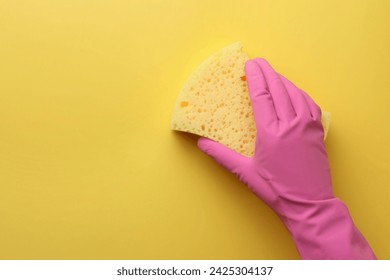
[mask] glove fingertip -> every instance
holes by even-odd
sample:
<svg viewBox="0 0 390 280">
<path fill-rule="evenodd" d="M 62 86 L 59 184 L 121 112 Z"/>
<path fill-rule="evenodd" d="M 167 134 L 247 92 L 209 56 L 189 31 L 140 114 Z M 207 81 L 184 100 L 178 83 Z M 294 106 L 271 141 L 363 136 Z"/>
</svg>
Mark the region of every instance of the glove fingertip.
<svg viewBox="0 0 390 280">
<path fill-rule="evenodd" d="M 199 149 L 206 153 L 206 154 L 210 155 L 210 150 L 211 150 L 213 145 L 217 144 L 216 142 L 210 139 L 204 137 L 200 137 L 198 140 L 197 144 Z"/>
</svg>

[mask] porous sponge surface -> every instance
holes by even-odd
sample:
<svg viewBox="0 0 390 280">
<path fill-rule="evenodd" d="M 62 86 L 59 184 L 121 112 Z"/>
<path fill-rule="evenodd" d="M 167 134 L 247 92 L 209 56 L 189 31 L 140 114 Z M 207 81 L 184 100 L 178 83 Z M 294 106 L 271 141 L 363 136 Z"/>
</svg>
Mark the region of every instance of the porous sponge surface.
<svg viewBox="0 0 390 280">
<path fill-rule="evenodd" d="M 206 137 L 216 141 L 236 151 L 241 154 L 249 157 L 253 155 L 255 150 L 256 130 L 253 113 L 244 71 L 245 63 L 250 57 L 242 51 L 242 44 L 237 42 L 218 51 L 206 60 L 192 73 L 179 94 L 175 104 L 172 116 L 171 125 L 171 129 L 191 133 Z M 324 111 L 322 117 L 322 121 L 326 138 L 329 125 L 330 114 Z"/>
<path fill-rule="evenodd" d="M 253 155 L 256 132 L 252 109 L 246 82 L 244 68 L 245 62 L 250 58 L 242 50 L 242 45 L 238 42 L 222 49 L 210 57 L 199 66 L 191 75 L 182 90 L 177 99 L 173 112 L 171 127 L 175 130 L 189 132 L 215 140 L 244 155 L 249 156 Z"/>
</svg>

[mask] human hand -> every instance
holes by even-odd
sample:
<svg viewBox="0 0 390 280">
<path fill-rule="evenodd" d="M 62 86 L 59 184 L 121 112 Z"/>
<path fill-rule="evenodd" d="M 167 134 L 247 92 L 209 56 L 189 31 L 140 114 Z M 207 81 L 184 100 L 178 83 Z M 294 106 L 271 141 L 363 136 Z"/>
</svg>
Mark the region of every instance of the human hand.
<svg viewBox="0 0 390 280">
<path fill-rule="evenodd" d="M 257 131 L 255 153 L 252 158 L 245 157 L 216 142 L 202 137 L 198 143 L 200 149 L 211 156 L 219 163 L 237 176 L 259 197 L 276 211 L 281 213 L 277 201 L 281 199 L 304 200 L 311 200 L 328 199 L 333 197 L 329 165 L 323 139 L 323 129 L 321 121 L 321 110 L 309 96 L 284 77 L 275 72 L 266 60 L 258 58 L 247 62 L 245 68 L 247 82 L 250 94 Z"/>
<path fill-rule="evenodd" d="M 243 156 L 219 143 L 203 137 L 198 140 L 198 145 L 201 150 L 212 157 L 220 164 L 233 173 L 277 213 L 291 234 L 302 258 L 309 259 L 348 259 L 375 258 L 368 244 L 354 225 L 345 205 L 333 195 L 329 164 L 323 138 L 324 133 L 321 121 L 321 110 L 309 96 L 284 77 L 273 70 L 266 60 L 259 58 L 246 62 L 245 71 L 257 130 L 255 152 L 254 156 L 250 158 Z"/>
</svg>

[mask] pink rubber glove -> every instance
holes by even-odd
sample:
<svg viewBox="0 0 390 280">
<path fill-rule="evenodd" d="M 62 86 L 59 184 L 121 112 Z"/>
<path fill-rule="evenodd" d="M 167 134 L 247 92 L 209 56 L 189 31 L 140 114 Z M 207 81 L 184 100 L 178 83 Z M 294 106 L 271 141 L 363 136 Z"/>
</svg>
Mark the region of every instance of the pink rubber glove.
<svg viewBox="0 0 390 280">
<path fill-rule="evenodd" d="M 257 130 L 256 147 L 254 156 L 250 158 L 241 155 L 218 143 L 206 138 L 200 138 L 198 142 L 199 148 L 231 172 L 235 174 L 260 198 L 276 212 L 290 232 L 299 253 L 302 259 L 375 259 L 375 256 L 366 240 L 355 226 L 347 208 L 340 199 L 334 197 L 328 160 L 323 140 L 323 129 L 321 121 L 321 110 L 308 95 L 298 88 L 287 79 L 275 72 L 265 59 L 258 59 L 246 61 L 245 69 Z"/>
</svg>

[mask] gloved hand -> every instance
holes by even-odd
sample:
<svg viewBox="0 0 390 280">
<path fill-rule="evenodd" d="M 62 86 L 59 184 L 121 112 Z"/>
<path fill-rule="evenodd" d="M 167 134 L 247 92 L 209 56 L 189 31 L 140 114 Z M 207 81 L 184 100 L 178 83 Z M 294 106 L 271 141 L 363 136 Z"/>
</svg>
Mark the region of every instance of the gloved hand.
<svg viewBox="0 0 390 280">
<path fill-rule="evenodd" d="M 333 194 L 329 164 L 323 140 L 323 129 L 321 121 L 321 110 L 309 96 L 284 77 L 274 71 L 265 59 L 248 60 L 245 66 L 246 77 L 250 94 L 257 131 L 255 153 L 253 157 L 249 158 L 241 155 L 217 142 L 204 138 L 198 140 L 198 147 L 231 172 L 235 174 L 260 198 L 277 213 L 289 231 L 302 259 L 375 259 L 374 253 L 362 235 L 354 225 L 351 217 L 345 205 Z"/>
</svg>

